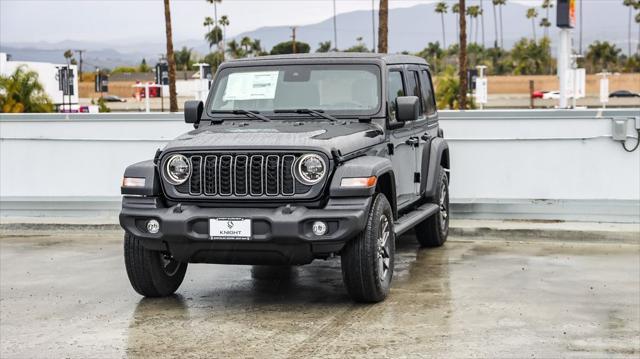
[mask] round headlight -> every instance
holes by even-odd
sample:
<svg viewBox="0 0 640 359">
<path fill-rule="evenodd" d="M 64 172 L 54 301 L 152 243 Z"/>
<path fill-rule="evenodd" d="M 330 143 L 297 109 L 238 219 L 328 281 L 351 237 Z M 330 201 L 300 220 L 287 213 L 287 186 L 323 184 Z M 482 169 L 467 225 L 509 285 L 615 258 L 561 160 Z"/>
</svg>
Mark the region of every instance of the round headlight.
<svg viewBox="0 0 640 359">
<path fill-rule="evenodd" d="M 170 183 L 174 185 L 179 185 L 185 182 L 189 177 L 191 173 L 191 165 L 188 159 L 183 155 L 172 155 L 166 162 L 165 171 L 165 179 Z"/>
<path fill-rule="evenodd" d="M 306 185 L 312 185 L 316 184 L 321 181 L 326 173 L 326 168 L 325 161 L 319 155 L 313 154 L 306 154 L 299 158 L 297 162 L 295 174 L 297 179 L 301 182 Z"/>
</svg>

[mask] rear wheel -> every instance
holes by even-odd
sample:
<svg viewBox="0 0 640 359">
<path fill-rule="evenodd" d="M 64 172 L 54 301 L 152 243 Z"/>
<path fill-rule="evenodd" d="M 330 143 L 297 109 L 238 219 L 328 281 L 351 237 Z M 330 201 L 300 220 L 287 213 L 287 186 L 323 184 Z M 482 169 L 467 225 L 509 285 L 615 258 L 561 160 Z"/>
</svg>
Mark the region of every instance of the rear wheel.
<svg viewBox="0 0 640 359">
<path fill-rule="evenodd" d="M 387 199 L 384 194 L 377 194 L 369 212 L 366 226 L 363 232 L 347 244 L 341 254 L 341 264 L 344 283 L 349 294 L 353 300 L 360 302 L 378 302 L 384 300 L 388 294 L 393 274 L 394 265 L 395 239 L 393 228 L 393 218 L 391 208 Z"/>
<path fill-rule="evenodd" d="M 415 228 L 416 237 L 421 246 L 426 247 L 435 247 L 442 246 L 447 240 L 449 229 L 449 201 L 448 178 L 446 174 L 445 169 L 441 166 L 439 184 L 432 202 L 439 206 L 439 210 L 433 215 L 417 225 Z"/>
<path fill-rule="evenodd" d="M 124 237 L 124 246 L 125 264 L 128 276 L 132 286 L 139 294 L 148 297 L 163 297 L 171 295 L 178 289 L 184 278 L 187 267 L 187 263 L 178 262 L 165 252 L 147 250 L 142 245 L 140 239 L 127 233 Z"/>
</svg>

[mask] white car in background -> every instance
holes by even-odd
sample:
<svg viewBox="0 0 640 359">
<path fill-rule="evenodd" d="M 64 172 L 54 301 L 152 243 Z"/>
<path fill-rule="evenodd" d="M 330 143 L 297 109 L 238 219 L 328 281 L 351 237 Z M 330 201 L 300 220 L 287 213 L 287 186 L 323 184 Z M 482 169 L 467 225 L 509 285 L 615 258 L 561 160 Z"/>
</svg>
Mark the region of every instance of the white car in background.
<svg viewBox="0 0 640 359">
<path fill-rule="evenodd" d="M 560 94 L 559 91 L 546 91 L 548 92 L 543 92 L 542 98 L 545 99 L 558 99 L 560 98 Z"/>
</svg>

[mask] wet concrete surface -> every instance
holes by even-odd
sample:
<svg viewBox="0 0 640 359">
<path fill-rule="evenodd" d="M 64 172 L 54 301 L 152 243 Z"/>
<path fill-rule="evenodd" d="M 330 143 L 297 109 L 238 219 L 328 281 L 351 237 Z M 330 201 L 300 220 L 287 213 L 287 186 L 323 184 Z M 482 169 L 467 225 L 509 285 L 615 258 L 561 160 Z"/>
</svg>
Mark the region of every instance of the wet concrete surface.
<svg viewBox="0 0 640 359">
<path fill-rule="evenodd" d="M 419 249 L 411 236 L 400 238 L 393 287 L 386 302 L 370 305 L 351 303 L 342 285 L 339 258 L 285 271 L 272 271 L 245 266 L 191 265 L 177 295 L 163 299 L 143 299 L 130 288 L 123 263 L 120 231 L 52 231 L 46 232 L 5 231 L 0 238 L 0 358 L 205 357 L 368 357 L 640 357 L 640 246 L 636 243 L 600 243 L 537 241 L 517 242 L 502 240 L 451 238 L 442 249 Z"/>
</svg>

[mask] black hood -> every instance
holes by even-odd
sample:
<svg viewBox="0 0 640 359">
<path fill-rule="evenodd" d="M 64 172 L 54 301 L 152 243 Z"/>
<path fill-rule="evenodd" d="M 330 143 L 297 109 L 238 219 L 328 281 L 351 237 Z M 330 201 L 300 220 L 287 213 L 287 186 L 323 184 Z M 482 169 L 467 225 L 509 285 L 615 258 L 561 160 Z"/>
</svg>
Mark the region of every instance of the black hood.
<svg viewBox="0 0 640 359">
<path fill-rule="evenodd" d="M 355 121 L 345 121 L 329 122 L 320 120 L 304 121 L 281 121 L 261 122 L 257 120 L 249 121 L 226 121 L 221 124 L 204 125 L 197 129 L 180 136 L 167 144 L 164 150 L 199 150 L 241 148 L 246 149 L 299 149 L 304 148 L 322 150 L 329 155 L 334 148 L 343 155 L 384 142 L 384 133 L 377 125 L 369 123 L 362 123 Z"/>
</svg>

